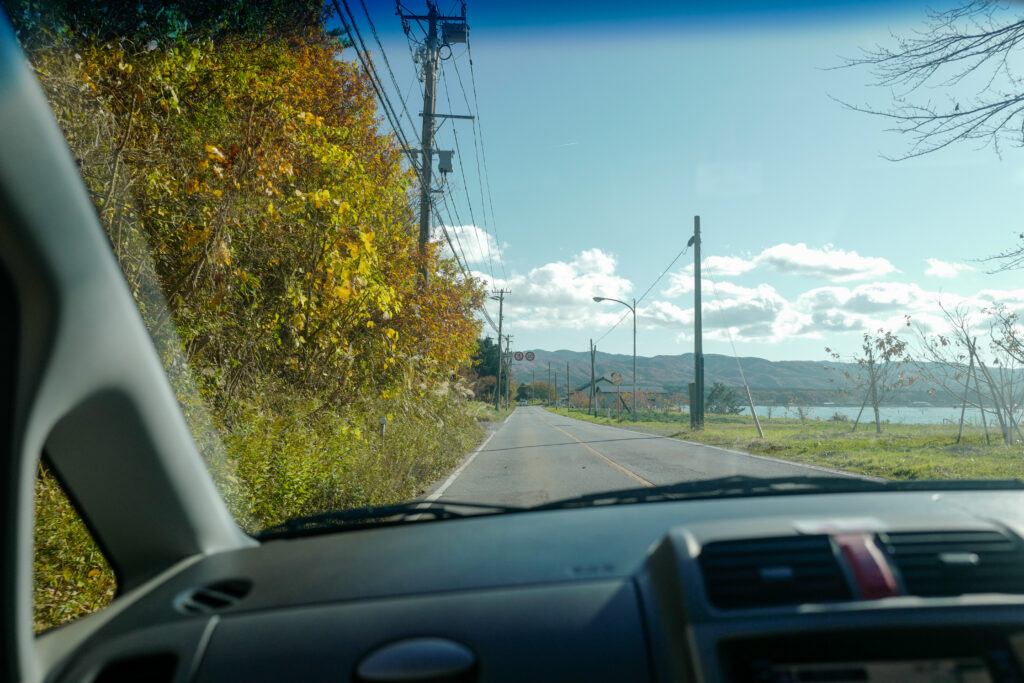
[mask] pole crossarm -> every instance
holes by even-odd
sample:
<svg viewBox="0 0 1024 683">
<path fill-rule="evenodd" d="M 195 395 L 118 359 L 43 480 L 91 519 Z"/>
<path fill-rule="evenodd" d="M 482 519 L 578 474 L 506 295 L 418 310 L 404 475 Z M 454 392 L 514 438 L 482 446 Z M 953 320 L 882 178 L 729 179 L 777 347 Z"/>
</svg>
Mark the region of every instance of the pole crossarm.
<svg viewBox="0 0 1024 683">
<path fill-rule="evenodd" d="M 429 116 L 435 118 L 453 119 L 457 119 L 474 120 L 475 116 L 470 115 L 448 114 L 442 114 L 436 113 L 428 114 L 420 111 L 419 116 Z"/>
</svg>

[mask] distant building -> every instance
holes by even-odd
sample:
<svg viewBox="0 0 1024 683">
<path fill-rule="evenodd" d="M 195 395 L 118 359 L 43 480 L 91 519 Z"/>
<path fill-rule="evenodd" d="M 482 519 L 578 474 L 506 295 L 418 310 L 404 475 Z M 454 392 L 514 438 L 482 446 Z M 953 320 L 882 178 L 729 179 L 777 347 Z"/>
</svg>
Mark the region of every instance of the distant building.
<svg viewBox="0 0 1024 683">
<path fill-rule="evenodd" d="M 606 376 L 602 375 L 594 380 L 595 402 L 598 409 L 614 408 L 617 394 L 621 396 L 624 409 L 629 410 L 632 406 L 632 393 L 633 389 L 632 380 L 624 378 L 621 386 L 617 386 Z M 637 387 L 637 404 L 638 410 L 659 410 L 666 408 L 667 398 L 667 390 L 659 384 L 648 382 L 640 382 Z M 592 382 L 588 381 L 578 386 L 573 391 L 589 396 Z"/>
</svg>

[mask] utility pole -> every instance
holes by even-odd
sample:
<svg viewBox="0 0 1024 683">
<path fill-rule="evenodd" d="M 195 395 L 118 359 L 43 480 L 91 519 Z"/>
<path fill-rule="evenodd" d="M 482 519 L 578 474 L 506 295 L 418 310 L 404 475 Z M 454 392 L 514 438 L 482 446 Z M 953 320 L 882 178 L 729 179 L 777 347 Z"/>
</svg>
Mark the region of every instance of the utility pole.
<svg viewBox="0 0 1024 683">
<path fill-rule="evenodd" d="M 419 250 L 422 261 L 420 277 L 426 282 L 426 246 L 430 238 L 430 231 L 432 179 L 432 164 L 435 127 L 435 118 L 473 118 L 468 116 L 440 115 L 435 114 L 437 79 L 437 70 L 441 48 L 446 45 L 468 42 L 468 26 L 466 22 L 466 7 L 463 1 L 461 16 L 445 16 L 439 13 L 435 0 L 426 0 L 427 15 L 402 14 L 400 2 L 396 12 L 401 18 L 406 34 L 410 33 L 409 20 L 427 22 L 426 36 L 417 56 L 422 66 L 422 79 L 424 83 L 424 94 L 422 118 L 419 236 Z"/>
<path fill-rule="evenodd" d="M 596 406 L 595 363 L 596 345 L 594 345 L 592 338 L 590 341 L 591 378 L 590 393 L 590 402 L 591 412 L 596 418 L 597 412 Z"/>
<path fill-rule="evenodd" d="M 570 404 L 571 397 L 570 374 L 570 366 L 569 361 L 566 361 L 566 389 L 567 405 L 566 403 L 567 413 L 571 412 L 571 402 Z"/>
<path fill-rule="evenodd" d="M 491 292 L 495 295 L 490 298 L 499 301 L 498 347 L 498 353 L 499 357 L 495 390 L 495 408 L 500 410 L 501 383 L 501 379 L 503 368 L 502 339 L 503 311 L 503 300 L 505 295 L 512 292 L 502 289 Z"/>
<path fill-rule="evenodd" d="M 700 216 L 694 216 L 694 233 L 687 245 L 694 247 L 695 268 L 694 273 L 695 280 L 694 305 L 694 382 L 695 386 L 693 395 L 691 399 L 691 426 L 695 429 L 703 429 L 704 423 L 704 359 L 702 349 L 702 318 L 701 295 L 701 251 Z"/>
<path fill-rule="evenodd" d="M 551 391 L 552 381 L 551 368 L 551 364 L 552 363 L 548 362 L 548 380 L 547 399 L 546 404 L 551 406 Z M 557 397 L 557 390 L 554 395 Z"/>
<path fill-rule="evenodd" d="M 510 397 L 511 375 L 511 360 L 510 351 L 511 335 L 506 335 L 506 348 L 505 352 L 506 370 L 506 380 L 505 384 L 506 398 L 506 409 L 510 409 Z"/>
</svg>

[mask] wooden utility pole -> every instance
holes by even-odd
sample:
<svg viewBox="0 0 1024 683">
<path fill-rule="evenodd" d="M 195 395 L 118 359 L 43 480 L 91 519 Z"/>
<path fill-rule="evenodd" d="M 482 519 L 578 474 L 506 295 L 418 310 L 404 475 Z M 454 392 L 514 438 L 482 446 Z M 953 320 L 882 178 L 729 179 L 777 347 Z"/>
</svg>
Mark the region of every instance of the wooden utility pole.
<svg viewBox="0 0 1024 683">
<path fill-rule="evenodd" d="M 704 423 L 704 359 L 702 349 L 702 316 L 701 293 L 701 250 L 700 217 L 694 216 L 694 233 L 688 244 L 694 247 L 694 276 L 695 280 L 694 305 L 694 390 L 691 399 L 691 427 L 695 429 L 703 429 Z"/>
<path fill-rule="evenodd" d="M 567 402 L 566 406 L 567 410 L 567 414 L 571 409 L 571 404 L 570 402 L 571 398 L 570 375 L 570 368 L 569 361 L 566 361 L 566 392 Z"/>
<path fill-rule="evenodd" d="M 461 16 L 443 16 L 438 10 L 434 0 L 427 0 L 427 15 L 403 14 L 399 11 L 407 36 L 409 32 L 409 21 L 426 22 L 426 36 L 417 54 L 422 67 L 422 78 L 424 85 L 421 137 L 421 160 L 419 234 L 418 244 L 421 261 L 420 275 L 424 283 L 427 279 L 426 246 L 430 239 L 430 226 L 432 206 L 432 162 L 434 151 L 435 119 L 439 117 L 450 118 L 469 118 L 473 117 L 448 114 L 437 115 L 435 111 L 437 83 L 437 69 L 442 46 L 466 42 L 468 34 L 464 2 Z"/>
<path fill-rule="evenodd" d="M 591 378 L 590 391 L 590 411 L 596 418 L 597 412 L 596 406 L 595 365 L 595 359 L 596 347 L 591 338 L 590 343 Z"/>
<path fill-rule="evenodd" d="M 506 341 L 505 357 L 506 365 L 506 380 L 505 384 L 506 398 L 506 409 L 510 409 L 510 396 L 511 374 L 511 360 L 510 351 L 511 335 L 506 335 L 505 339 Z"/>
<path fill-rule="evenodd" d="M 547 398 L 546 403 L 547 405 L 551 405 L 552 391 L 551 392 L 552 383 L 551 364 L 552 363 L 548 362 L 548 386 L 546 398 Z M 553 394 L 557 397 L 557 391 Z"/>
<path fill-rule="evenodd" d="M 504 366 L 503 364 L 502 343 L 503 309 L 503 300 L 505 295 L 512 292 L 502 289 L 492 292 L 495 295 L 490 298 L 499 301 L 498 347 L 498 353 L 499 357 L 497 375 L 495 389 L 495 408 L 500 410 L 501 383 L 501 379 Z"/>
</svg>

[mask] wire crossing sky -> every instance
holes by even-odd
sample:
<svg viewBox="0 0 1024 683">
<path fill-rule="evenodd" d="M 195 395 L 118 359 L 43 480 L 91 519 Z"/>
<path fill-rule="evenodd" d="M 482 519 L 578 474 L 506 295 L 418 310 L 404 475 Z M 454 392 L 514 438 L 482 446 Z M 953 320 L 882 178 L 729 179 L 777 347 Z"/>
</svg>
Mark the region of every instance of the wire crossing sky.
<svg viewBox="0 0 1024 683">
<path fill-rule="evenodd" d="M 490 288 L 512 289 L 505 301 L 505 322 L 519 348 L 586 350 L 589 339 L 601 339 L 603 352 L 631 353 L 631 331 L 617 324 L 624 312 L 591 301 L 596 296 L 638 301 L 638 349 L 642 356 L 692 351 L 693 263 L 682 256 L 662 270 L 691 235 L 693 215 L 702 216 L 704 265 L 715 278 L 715 295 L 704 301 L 705 352 L 757 356 L 775 360 L 824 358 L 824 346 L 853 351 L 864 331 L 903 326 L 905 314 L 927 332 L 943 329 L 942 306 L 1024 308 L 1024 292 L 1015 273 L 990 274 L 981 260 L 1016 244 L 1024 226 L 1024 152 L 955 146 L 917 159 L 890 163 L 908 144 L 880 119 L 844 108 L 839 102 L 882 109 L 901 93 L 875 86 L 867 69 L 835 68 L 869 48 L 922 28 L 928 5 L 922 2 L 654 3 L 589 2 L 549 3 L 468 1 L 469 44 L 442 49 L 437 112 L 475 116 L 474 120 L 439 119 L 435 148 L 455 151 L 454 169 L 438 186 L 438 232 L 461 262 Z M 372 61 L 385 76 L 375 80 L 393 106 L 385 106 L 383 125 L 398 128 L 413 147 L 422 86 L 415 62 L 424 28 L 412 20 L 407 36 L 392 4 L 360 1 L 363 38 L 373 36 Z M 952 87 L 927 96 L 956 99 L 969 95 Z M 425 12 L 425 4 L 402 0 L 405 13 Z M 439 10 L 461 14 L 460 2 L 440 2 Z"/>
</svg>

